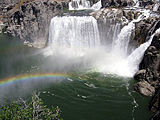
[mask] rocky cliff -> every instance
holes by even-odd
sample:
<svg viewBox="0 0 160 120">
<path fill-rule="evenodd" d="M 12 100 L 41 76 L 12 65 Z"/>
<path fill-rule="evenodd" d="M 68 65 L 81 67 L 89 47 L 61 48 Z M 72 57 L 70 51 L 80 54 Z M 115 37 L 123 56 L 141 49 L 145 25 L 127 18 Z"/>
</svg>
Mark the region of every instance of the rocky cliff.
<svg viewBox="0 0 160 120">
<path fill-rule="evenodd" d="M 28 45 L 40 48 L 45 46 L 47 41 L 49 26 L 51 18 L 57 14 L 59 14 L 66 8 L 68 8 L 68 2 L 66 1 L 45 0 L 41 1 L 42 0 L 33 0 L 31 1 L 26 1 L 21 3 L 15 4 L 11 4 L 3 8 L 3 19 L 2 19 L 5 24 L 7 33 L 8 33 L 19 38 L 24 41 L 25 41 L 25 44 L 29 44 Z"/>
<path fill-rule="evenodd" d="M 150 105 L 150 110 L 151 110 L 156 113 L 152 119 L 153 120 L 159 120 L 160 118 L 160 83 L 160 33 L 157 33 L 153 38 L 152 42 L 150 46 L 146 51 L 143 58 L 141 63 L 140 64 L 139 69 L 140 69 L 135 75 L 135 79 L 139 81 L 135 86 L 135 90 L 139 91 L 142 94 L 148 96 L 153 96 Z M 160 28 L 160 22 L 158 21 L 156 25 L 156 27 Z"/>
<path fill-rule="evenodd" d="M 120 7 L 133 6 L 134 5 L 134 1 L 132 0 L 102 0 L 102 6 L 103 8 L 112 7 L 110 6 L 115 7 Z"/>
</svg>

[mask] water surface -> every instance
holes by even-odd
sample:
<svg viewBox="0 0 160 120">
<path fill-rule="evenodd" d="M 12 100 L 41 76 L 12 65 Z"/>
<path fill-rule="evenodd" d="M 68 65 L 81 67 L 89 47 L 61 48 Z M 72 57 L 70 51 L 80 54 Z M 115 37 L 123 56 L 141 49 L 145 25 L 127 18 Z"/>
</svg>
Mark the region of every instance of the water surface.
<svg viewBox="0 0 160 120">
<path fill-rule="evenodd" d="M 74 61 L 74 65 L 69 57 L 65 59 L 59 56 L 47 57 L 42 54 L 42 49 L 29 48 L 22 45 L 23 44 L 16 39 L 0 33 L 0 78 L 1 80 L 8 77 L 13 76 L 25 74 L 42 73 L 55 73 L 55 72 L 68 74 L 68 77 L 58 76 L 54 78 L 44 78 L 33 80 L 34 79 L 29 79 L 25 81 L 15 82 L 11 84 L 7 85 L 1 86 L 0 91 L 0 98 L 2 102 L 5 99 L 11 100 L 15 100 L 20 97 L 26 98 L 31 95 L 33 90 L 41 91 L 41 96 L 44 101 L 49 107 L 52 105 L 59 106 L 62 111 L 62 117 L 66 120 L 147 120 L 151 115 L 147 107 L 149 100 L 151 99 L 140 95 L 133 90 L 134 79 L 130 78 L 119 77 L 114 75 L 109 75 L 91 71 L 86 70 L 86 68 L 82 67 L 82 63 Z"/>
</svg>

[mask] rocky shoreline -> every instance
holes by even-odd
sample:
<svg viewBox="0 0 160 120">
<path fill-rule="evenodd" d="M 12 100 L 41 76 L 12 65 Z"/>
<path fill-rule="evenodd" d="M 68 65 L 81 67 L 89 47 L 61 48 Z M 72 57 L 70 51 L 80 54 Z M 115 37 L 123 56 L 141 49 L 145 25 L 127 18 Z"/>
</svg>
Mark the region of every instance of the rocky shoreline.
<svg viewBox="0 0 160 120">
<path fill-rule="evenodd" d="M 5 30 L 7 33 L 20 39 L 24 41 L 24 43 L 32 47 L 40 48 L 45 47 L 47 43 L 48 33 L 50 21 L 55 15 L 63 13 L 63 11 L 68 9 L 68 4 L 69 0 L 29 0 L 31 1 L 25 0 L 23 2 L 18 3 L 18 0 L 11 0 L 11 3 L 9 0 L 5 0 L 0 2 L 1 7 L 0 8 L 0 30 L 1 32 Z M 153 38 L 152 42 L 150 46 L 146 51 L 142 60 L 139 66 L 139 70 L 134 77 L 138 82 L 134 87 L 136 91 L 146 96 L 152 96 L 152 99 L 150 103 L 149 107 L 151 111 L 155 112 L 155 115 L 150 120 L 160 120 L 160 33 L 157 33 Z M 134 6 L 136 5 L 133 0 L 102 0 L 102 10 L 97 11 L 90 14 L 99 20 L 108 19 L 113 19 L 117 22 L 122 23 L 122 26 L 126 25 L 130 21 L 137 18 L 141 13 L 133 9 L 125 9 L 124 7 Z M 134 42 L 135 40 L 138 46 L 146 42 L 157 29 L 160 28 L 160 22 L 159 18 L 160 14 L 160 3 L 152 0 L 139 0 L 139 6 L 142 8 L 148 9 L 156 13 L 156 15 L 142 21 L 136 23 L 135 31 L 133 32 L 132 39 Z M 92 4 L 96 2 L 96 0 L 90 0 Z M 157 10 L 154 9 L 156 3 L 157 7 L 158 6 Z"/>
</svg>

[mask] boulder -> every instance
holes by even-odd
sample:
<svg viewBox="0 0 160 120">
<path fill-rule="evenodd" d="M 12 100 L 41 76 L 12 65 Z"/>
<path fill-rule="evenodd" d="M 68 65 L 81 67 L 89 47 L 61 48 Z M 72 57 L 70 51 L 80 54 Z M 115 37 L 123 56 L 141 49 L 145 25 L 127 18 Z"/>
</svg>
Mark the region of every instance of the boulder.
<svg viewBox="0 0 160 120">
<path fill-rule="evenodd" d="M 152 86 L 146 81 L 143 81 L 139 82 L 134 86 L 135 90 L 142 94 L 142 95 L 149 96 L 153 96 L 155 92 L 155 88 Z"/>
</svg>

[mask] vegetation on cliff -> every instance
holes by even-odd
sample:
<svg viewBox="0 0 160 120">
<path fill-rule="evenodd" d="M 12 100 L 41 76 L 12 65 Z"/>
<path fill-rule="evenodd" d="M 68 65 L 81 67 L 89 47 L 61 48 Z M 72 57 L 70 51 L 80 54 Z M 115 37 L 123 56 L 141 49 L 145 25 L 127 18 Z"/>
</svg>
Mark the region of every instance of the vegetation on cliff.
<svg viewBox="0 0 160 120">
<path fill-rule="evenodd" d="M 30 102 L 27 102 L 22 99 L 18 100 L 6 105 L 1 105 L 0 108 L 0 119 L 3 120 L 33 120 L 31 119 L 36 120 L 62 120 L 62 118 L 60 116 L 60 109 L 57 107 L 47 108 L 46 104 L 45 106 L 41 98 L 39 98 L 40 93 L 38 93 L 34 92 L 32 98 Z"/>
</svg>

